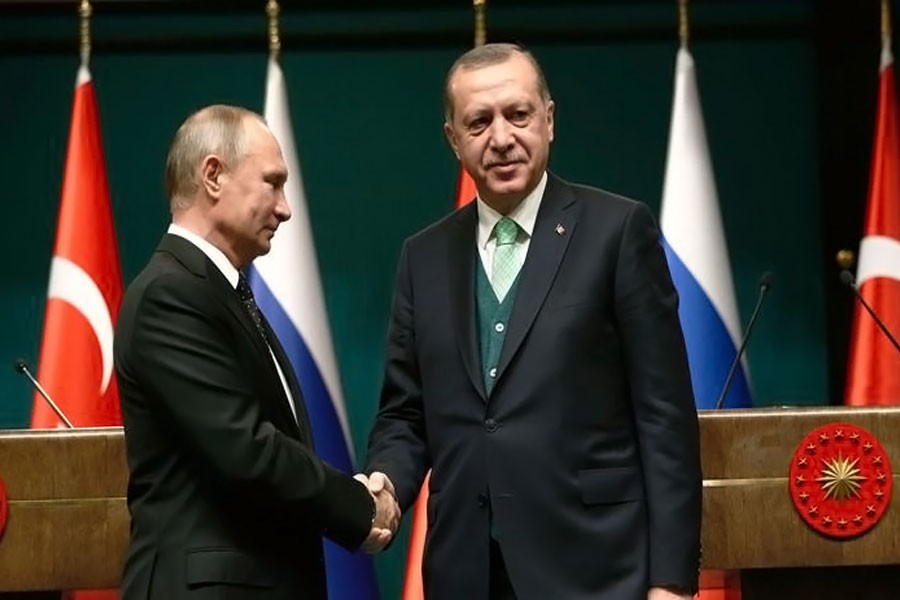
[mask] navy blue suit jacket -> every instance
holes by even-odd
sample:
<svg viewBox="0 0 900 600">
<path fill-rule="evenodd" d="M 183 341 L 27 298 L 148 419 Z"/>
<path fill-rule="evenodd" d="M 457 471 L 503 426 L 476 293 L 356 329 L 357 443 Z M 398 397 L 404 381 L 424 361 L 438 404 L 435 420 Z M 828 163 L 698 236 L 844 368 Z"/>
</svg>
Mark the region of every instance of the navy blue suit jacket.
<svg viewBox="0 0 900 600">
<path fill-rule="evenodd" d="M 412 505 L 427 469 L 432 468 L 423 574 L 428 599 L 487 598 L 489 540 L 492 534 L 501 545 L 511 581 L 520 600 L 568 599 L 644 600 L 651 584 L 696 588 L 700 553 L 701 481 L 697 419 L 674 289 L 653 219 L 646 206 L 600 190 L 569 184 L 551 174 L 541 203 L 498 366 L 497 383 L 489 397 L 484 392 L 477 339 L 474 276 L 478 256 L 475 246 L 477 214 L 474 202 L 409 239 L 401 252 L 387 346 L 387 360 L 380 407 L 370 438 L 367 470 L 384 470 L 394 482 L 402 509 Z"/>
</svg>

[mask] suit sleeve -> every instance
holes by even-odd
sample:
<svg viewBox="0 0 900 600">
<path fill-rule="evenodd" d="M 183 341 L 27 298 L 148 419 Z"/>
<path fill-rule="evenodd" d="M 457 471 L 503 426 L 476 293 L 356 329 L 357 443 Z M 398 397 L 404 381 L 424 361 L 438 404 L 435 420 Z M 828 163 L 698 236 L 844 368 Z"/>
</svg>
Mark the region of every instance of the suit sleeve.
<svg viewBox="0 0 900 600">
<path fill-rule="evenodd" d="M 429 465 L 420 373 L 417 360 L 414 324 L 413 294 L 409 261 L 409 242 L 401 250 L 390 321 L 386 351 L 386 364 L 379 408 L 369 439 L 366 472 L 383 471 L 390 477 L 395 487 L 399 504 L 404 511 L 414 503 Z"/>
<path fill-rule="evenodd" d="M 197 462 L 203 476 L 277 514 L 301 514 L 304 520 L 341 545 L 351 549 L 360 545 L 370 531 L 374 503 L 364 486 L 322 462 L 309 447 L 281 432 L 260 414 L 261 403 L 235 348 L 237 343 L 227 319 L 233 319 L 206 282 L 191 276 L 172 275 L 156 279 L 145 291 L 138 312 L 131 344 L 132 365 L 149 397 L 162 402 L 162 410 L 191 459 Z"/>
<path fill-rule="evenodd" d="M 626 361 L 641 455 L 648 510 L 650 561 L 650 584 L 674 586 L 696 591 L 699 570 L 702 487 L 699 446 L 699 432 L 684 341 L 678 315 L 678 299 L 659 240 L 659 233 L 646 206 L 636 203 L 625 221 L 616 271 L 615 292 L 616 311 L 626 355 Z"/>
</svg>

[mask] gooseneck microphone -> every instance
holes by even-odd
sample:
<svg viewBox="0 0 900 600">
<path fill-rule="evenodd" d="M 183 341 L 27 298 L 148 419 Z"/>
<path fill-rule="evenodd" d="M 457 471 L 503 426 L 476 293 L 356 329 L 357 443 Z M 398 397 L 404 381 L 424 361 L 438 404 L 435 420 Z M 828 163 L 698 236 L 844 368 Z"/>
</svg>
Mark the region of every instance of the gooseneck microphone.
<svg viewBox="0 0 900 600">
<path fill-rule="evenodd" d="M 736 371 L 749 340 L 751 333 L 756 322 L 762 305 L 767 292 L 771 289 L 773 281 L 773 274 L 770 272 L 764 272 L 760 278 L 759 283 L 759 292 L 756 304 L 746 328 L 739 348 L 732 362 L 719 398 L 714 409 L 718 410 L 723 407 L 726 397 Z"/>
<path fill-rule="evenodd" d="M 54 401 L 50 397 L 40 384 L 32 375 L 28 368 L 27 364 L 23 360 L 19 359 L 14 363 L 14 367 L 17 372 L 27 377 L 35 388 L 46 401 L 56 414 L 68 428 L 74 428 L 74 426 L 64 414 Z"/>
<path fill-rule="evenodd" d="M 856 298 L 871 316 L 881 330 L 891 342 L 897 351 L 900 352 L 900 345 L 887 327 L 871 307 L 860 293 L 858 287 L 852 274 L 847 270 L 840 271 L 840 280 L 852 290 Z"/>
</svg>

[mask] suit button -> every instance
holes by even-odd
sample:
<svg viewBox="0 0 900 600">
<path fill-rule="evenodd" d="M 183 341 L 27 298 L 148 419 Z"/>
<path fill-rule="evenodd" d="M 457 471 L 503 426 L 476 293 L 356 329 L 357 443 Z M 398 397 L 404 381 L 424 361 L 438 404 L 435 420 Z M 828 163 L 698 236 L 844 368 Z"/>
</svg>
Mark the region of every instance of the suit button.
<svg viewBox="0 0 900 600">
<path fill-rule="evenodd" d="M 488 502 L 488 499 L 486 495 L 482 493 L 480 493 L 477 498 L 477 502 L 479 507 L 483 507 L 487 506 Z"/>
<path fill-rule="evenodd" d="M 492 418 L 488 418 L 485 422 L 485 427 L 488 432 L 491 433 L 495 432 L 498 428 L 498 423 Z"/>
</svg>

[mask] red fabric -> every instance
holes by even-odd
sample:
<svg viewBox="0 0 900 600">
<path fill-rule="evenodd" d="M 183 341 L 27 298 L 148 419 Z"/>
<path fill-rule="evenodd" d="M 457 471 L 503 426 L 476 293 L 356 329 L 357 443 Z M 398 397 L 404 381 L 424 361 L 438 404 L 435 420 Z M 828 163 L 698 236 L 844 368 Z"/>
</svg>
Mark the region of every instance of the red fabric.
<svg viewBox="0 0 900 600">
<path fill-rule="evenodd" d="M 430 472 L 422 487 L 414 509 L 403 589 L 403 600 L 424 600 L 424 591 L 422 579 L 422 564 L 424 545 L 427 528 L 427 514 L 426 510 Z M 458 184 L 456 207 L 460 208 L 473 201 L 477 193 L 474 182 L 470 176 L 464 169 L 460 169 Z"/>
<path fill-rule="evenodd" d="M 740 571 L 703 570 L 700 576 L 700 593 L 694 597 L 700 600 L 741 600 Z"/>
<path fill-rule="evenodd" d="M 460 208 L 473 201 L 477 194 L 477 192 L 474 181 L 468 173 L 463 169 L 461 169 L 458 181 L 458 186 L 456 208 Z"/>
<path fill-rule="evenodd" d="M 38 373 L 38 379 L 51 397 L 75 426 L 121 426 L 119 399 L 114 373 L 104 383 L 104 358 L 100 338 L 104 338 L 107 369 L 111 364 L 112 350 L 108 324 L 115 325 L 123 292 L 118 253 L 114 230 L 101 138 L 96 98 L 92 82 L 88 80 L 76 87 L 64 175 L 51 276 L 79 272 L 88 277 L 62 277 L 64 282 L 52 287 L 48 294 Z M 62 422 L 39 395 L 35 393 L 31 428 L 53 428 L 62 426 Z M 114 600 L 118 598 L 118 590 L 84 590 L 66 592 L 63 597 L 69 600 Z M 94 302 L 90 305 L 99 309 L 100 318 L 88 319 L 80 301 L 75 304 L 64 298 L 86 298 L 102 298 L 102 302 Z M 56 258 L 70 262 L 67 268 L 59 268 Z"/>
<path fill-rule="evenodd" d="M 65 168 L 51 275 L 81 270 L 88 278 L 68 278 L 47 301 L 38 373 L 38 379 L 51 397 L 75 426 L 109 426 L 121 424 L 118 393 L 114 373 L 104 382 L 104 353 L 108 370 L 111 363 L 112 350 L 109 329 L 101 326 L 107 316 L 113 327 L 116 321 L 123 291 L 100 134 L 96 97 L 92 83 L 88 81 L 76 87 Z M 52 428 L 61 426 L 61 421 L 39 395 L 35 394 L 31 428 Z M 103 303 L 93 303 L 100 311 L 101 319 L 88 320 L 84 311 L 63 297 L 90 298 L 94 285 L 102 297 Z M 68 270 L 59 268 L 57 258 L 70 262 Z M 101 337 L 107 347 L 101 352 Z"/>
<path fill-rule="evenodd" d="M 900 131 L 898 127 L 897 102 L 892 63 L 881 70 L 880 79 L 877 122 L 868 202 L 863 237 L 878 236 L 892 238 L 900 245 Z M 853 406 L 900 404 L 900 355 L 864 308 L 856 305 L 850 345 L 845 403 Z M 862 282 L 859 291 L 896 338 L 900 332 L 900 280 L 896 275 L 900 270 L 900 265 L 894 265 L 895 275 L 874 277 Z"/>
</svg>

